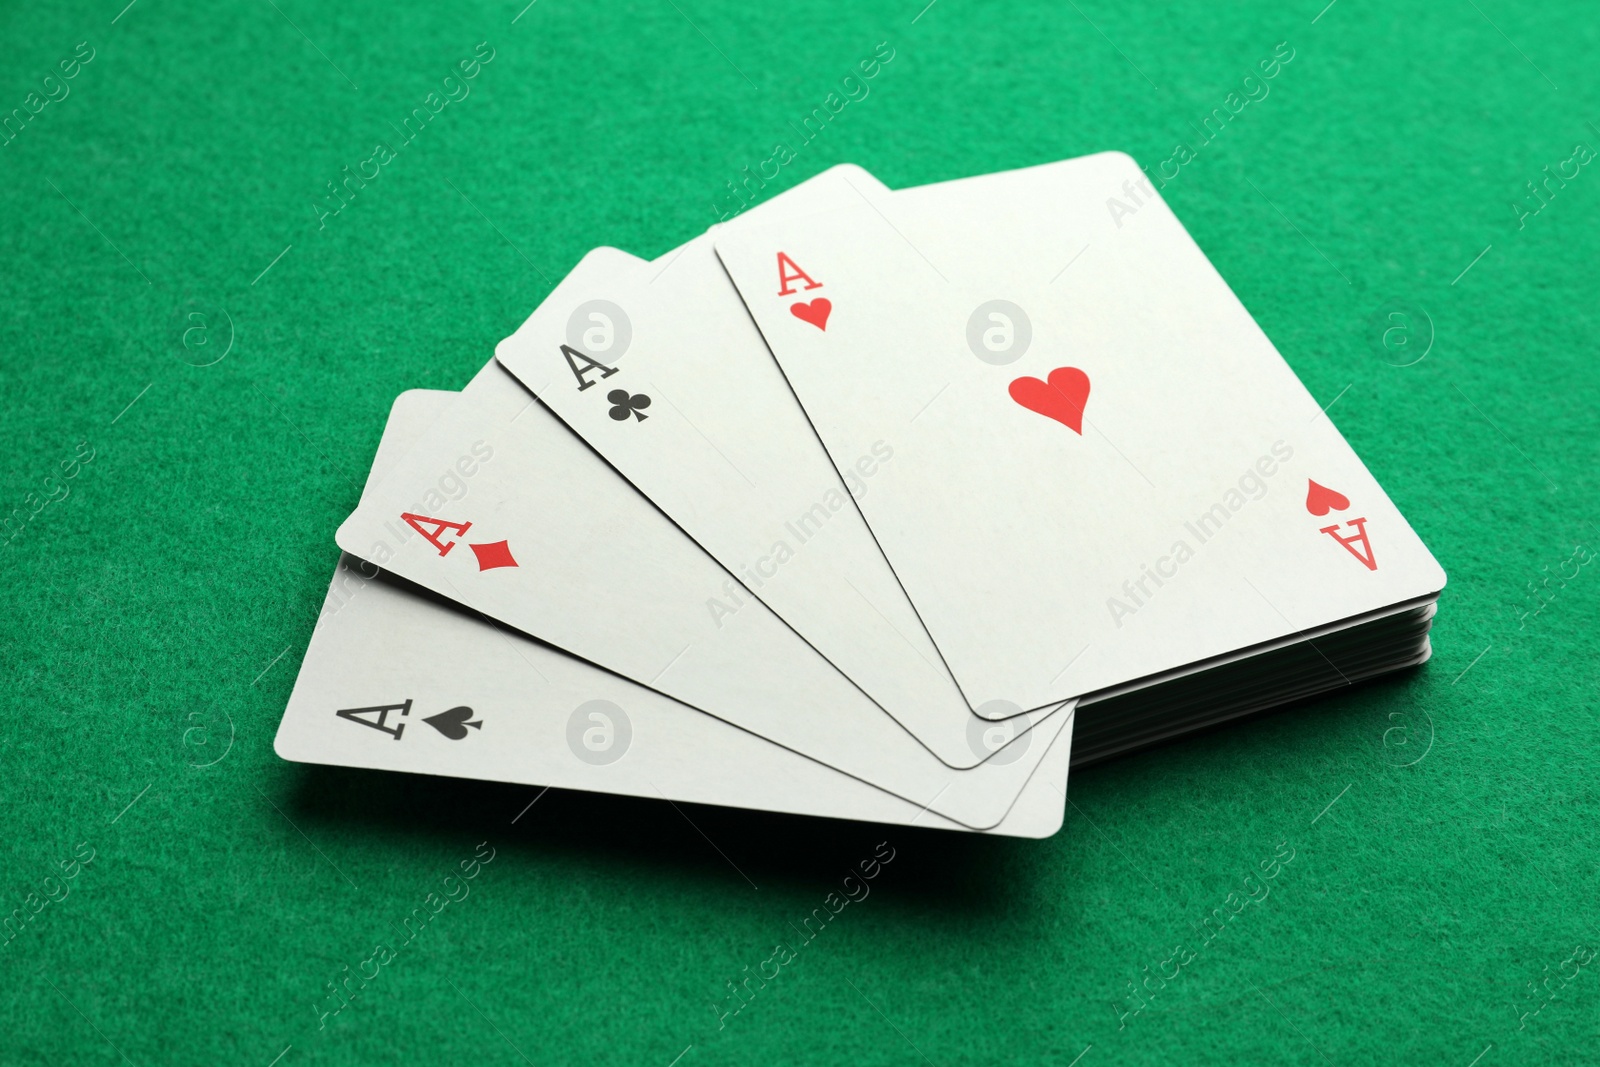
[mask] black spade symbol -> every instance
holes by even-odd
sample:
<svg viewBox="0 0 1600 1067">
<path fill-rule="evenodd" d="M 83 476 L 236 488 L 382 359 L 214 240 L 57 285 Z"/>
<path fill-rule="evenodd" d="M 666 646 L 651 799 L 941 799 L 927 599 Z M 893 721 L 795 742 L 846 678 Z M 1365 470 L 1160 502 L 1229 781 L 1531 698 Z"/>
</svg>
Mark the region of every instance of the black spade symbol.
<svg viewBox="0 0 1600 1067">
<path fill-rule="evenodd" d="M 459 706 L 422 719 L 450 740 L 461 740 L 468 736 L 468 727 L 481 730 L 482 720 L 469 721 L 475 713 L 469 706 Z"/>
</svg>

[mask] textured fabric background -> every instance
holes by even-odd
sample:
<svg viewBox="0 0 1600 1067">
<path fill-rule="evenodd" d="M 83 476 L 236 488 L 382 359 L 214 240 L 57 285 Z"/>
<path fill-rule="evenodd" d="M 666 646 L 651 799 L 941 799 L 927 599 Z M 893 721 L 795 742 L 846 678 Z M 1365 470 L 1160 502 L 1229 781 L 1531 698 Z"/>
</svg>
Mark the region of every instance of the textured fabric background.
<svg viewBox="0 0 1600 1067">
<path fill-rule="evenodd" d="M 0 949 L 0 1062 L 7 1064 L 932 1064 L 1593 1063 L 1600 980 L 1585 964 L 1595 951 L 1598 568 L 1577 563 L 1596 550 L 1596 267 L 1600 174 L 1591 163 L 1543 203 L 1525 185 L 1600 141 L 1594 10 L 1578 3 L 1187 4 L 901 2 L 381 3 L 48 1 L 0 10 L 0 117 L 17 112 L 0 154 L 1 515 L 13 518 L 0 558 L 0 910 L 18 931 Z M 1075 774 L 1064 832 L 1044 843 L 984 839 L 580 795 L 525 789 L 289 766 L 270 744 L 336 558 L 331 532 L 354 503 L 392 397 L 407 387 L 458 388 L 584 251 L 603 242 L 655 257 L 715 222 L 729 190 L 883 42 L 894 57 L 762 195 L 847 160 L 899 187 L 1120 147 L 1153 167 L 1190 147 L 1165 196 L 1451 574 L 1425 669 Z M 733 1018 L 727 982 L 742 981 L 886 838 L 894 861 Z M 482 41 L 493 58 L 339 213 L 317 222 L 326 183 L 361 165 Z M 1283 41 L 1294 57 L 1210 144 L 1195 129 Z M 487 854 L 464 898 L 442 905 L 445 876 Z M 337 1015 L 329 983 L 373 974 Z M 416 908 L 433 917 L 400 948 Z"/>
</svg>

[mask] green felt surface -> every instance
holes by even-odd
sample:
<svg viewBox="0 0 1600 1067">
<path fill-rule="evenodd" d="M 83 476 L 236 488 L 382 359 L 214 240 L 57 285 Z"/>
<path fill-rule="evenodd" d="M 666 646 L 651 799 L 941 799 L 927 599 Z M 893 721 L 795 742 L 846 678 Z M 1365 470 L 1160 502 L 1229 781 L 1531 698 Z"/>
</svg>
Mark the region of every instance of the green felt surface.
<svg viewBox="0 0 1600 1067">
<path fill-rule="evenodd" d="M 0 1064 L 680 1063 L 1497 1064 L 1594 1062 L 1600 978 L 1580 963 L 1595 948 L 1598 569 L 1568 562 L 1596 531 L 1596 267 L 1600 177 L 1592 164 L 1518 225 L 1525 183 L 1600 140 L 1594 62 L 1600 31 L 1589 5 L 1463 2 L 1239 4 L 882 2 L 406 3 L 48 3 L 0 10 L 0 115 L 10 114 L 82 40 L 95 55 L 0 153 L 1 514 L 26 517 L 0 551 L 0 910 L 27 918 L 0 950 Z M 1186 141 L 1195 152 L 1163 194 L 1451 574 L 1425 669 L 1075 774 L 1063 833 L 1046 842 L 994 840 L 551 792 L 520 816 L 536 790 L 287 765 L 270 745 L 334 563 L 333 529 L 354 504 L 392 397 L 407 387 L 458 388 L 584 251 L 602 242 L 654 257 L 714 222 L 729 181 L 762 161 L 882 41 L 895 56 L 767 191 L 851 160 L 898 187 L 1119 148 L 1154 167 Z M 322 230 L 311 204 L 485 40 L 494 60 Z M 884 838 L 897 853 L 871 887 L 723 1026 L 724 997 Z M 365 961 L 483 840 L 495 858 L 325 1026 L 326 986 Z M 1215 141 L 1198 148 L 1195 127 L 1281 41 L 1295 56 Z M 1207 943 L 1201 924 L 1275 854 L 1294 858 Z M 1410 308 L 1411 348 L 1374 342 L 1373 317 Z M 34 904 L 79 845 L 93 862 Z M 1164 971 L 1138 1015 L 1129 984 Z"/>
</svg>

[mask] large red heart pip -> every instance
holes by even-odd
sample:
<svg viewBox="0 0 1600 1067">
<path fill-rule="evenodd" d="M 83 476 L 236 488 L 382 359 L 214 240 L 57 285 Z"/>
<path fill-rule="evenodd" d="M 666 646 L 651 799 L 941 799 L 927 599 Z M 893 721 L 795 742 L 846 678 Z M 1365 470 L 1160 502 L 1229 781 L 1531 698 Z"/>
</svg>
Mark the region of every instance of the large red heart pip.
<svg viewBox="0 0 1600 1067">
<path fill-rule="evenodd" d="M 1306 507 L 1309 513 L 1318 517 L 1326 516 L 1330 510 L 1343 511 L 1349 507 L 1350 502 L 1344 495 L 1308 479 L 1308 493 L 1306 499 Z"/>
<path fill-rule="evenodd" d="M 1047 382 L 1031 376 L 1020 377 L 1010 382 L 1009 391 L 1012 398 L 1023 407 L 1057 421 L 1081 435 L 1083 416 L 1090 390 L 1089 378 L 1082 370 L 1072 367 L 1062 367 L 1051 370 Z"/>
<path fill-rule="evenodd" d="M 791 305 L 791 313 L 798 318 L 825 331 L 828 318 L 831 312 L 831 301 L 820 296 L 809 303 L 799 302 Z"/>
</svg>

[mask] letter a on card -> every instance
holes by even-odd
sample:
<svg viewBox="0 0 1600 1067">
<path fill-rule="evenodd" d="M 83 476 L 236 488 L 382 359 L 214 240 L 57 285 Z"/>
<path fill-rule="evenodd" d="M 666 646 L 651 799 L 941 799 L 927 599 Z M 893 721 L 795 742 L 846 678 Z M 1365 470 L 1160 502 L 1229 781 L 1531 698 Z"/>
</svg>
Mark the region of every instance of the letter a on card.
<svg viewBox="0 0 1600 1067">
<path fill-rule="evenodd" d="M 402 704 L 375 706 L 336 710 L 335 714 L 339 717 L 390 734 L 396 741 L 401 739 L 405 724 L 401 723 L 391 727 L 387 725 L 387 716 L 392 711 L 403 717 L 408 715 L 413 702 L 408 698 Z"/>
<path fill-rule="evenodd" d="M 440 556 L 446 556 L 456 541 L 441 542 L 441 536 L 445 530 L 454 530 L 458 536 L 464 535 L 471 526 L 471 522 L 459 523 L 427 517 L 405 512 L 401 516 L 404 521 L 419 533 L 438 550 Z"/>
<path fill-rule="evenodd" d="M 596 383 L 589 379 L 585 376 L 599 371 L 599 377 L 603 379 L 617 373 L 616 368 L 608 366 L 577 350 L 563 343 L 559 348 L 578 383 L 578 390 L 583 391 Z M 583 365 L 579 365 L 580 360 Z"/>
<path fill-rule="evenodd" d="M 1374 554 L 1365 527 L 1366 517 L 1349 520 L 1346 526 L 1356 528 L 1356 533 L 1347 537 L 1339 534 L 1337 524 L 1327 527 L 1321 528 L 1319 532 L 1328 534 L 1338 541 L 1369 570 L 1373 571 L 1377 569 Z M 1359 543 L 1360 548 L 1355 547 Z"/>
<path fill-rule="evenodd" d="M 786 296 L 798 291 L 791 287 L 794 281 L 802 279 L 806 282 L 804 288 L 808 290 L 821 287 L 821 283 L 817 283 L 784 252 L 777 252 L 777 262 L 780 284 L 780 289 L 777 296 Z"/>
</svg>

